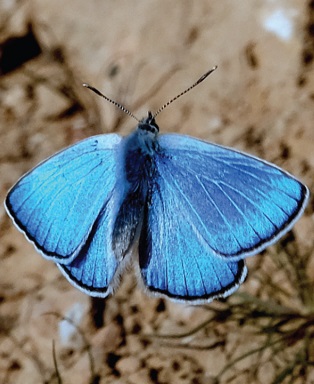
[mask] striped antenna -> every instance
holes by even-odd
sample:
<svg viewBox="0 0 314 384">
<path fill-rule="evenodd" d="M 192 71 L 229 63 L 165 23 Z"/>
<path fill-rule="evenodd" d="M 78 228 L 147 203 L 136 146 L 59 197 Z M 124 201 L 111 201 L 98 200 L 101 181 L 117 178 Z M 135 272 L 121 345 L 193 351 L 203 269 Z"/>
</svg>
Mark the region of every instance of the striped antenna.
<svg viewBox="0 0 314 384">
<path fill-rule="evenodd" d="M 195 83 L 185 90 L 175 97 L 170 100 L 161 107 L 153 114 L 153 118 L 154 118 L 167 107 L 176 100 L 191 90 L 206 79 L 209 75 L 217 69 L 217 65 L 200 77 Z"/>
<path fill-rule="evenodd" d="M 140 122 L 140 120 L 136 117 L 127 109 L 122 105 L 115 101 L 109 98 L 100 92 L 99 90 L 92 86 L 86 83 L 83 83 L 83 86 L 91 90 L 98 95 L 102 97 L 106 100 L 111 103 L 117 107 L 125 113 L 133 118 L 138 122 Z"/>
</svg>

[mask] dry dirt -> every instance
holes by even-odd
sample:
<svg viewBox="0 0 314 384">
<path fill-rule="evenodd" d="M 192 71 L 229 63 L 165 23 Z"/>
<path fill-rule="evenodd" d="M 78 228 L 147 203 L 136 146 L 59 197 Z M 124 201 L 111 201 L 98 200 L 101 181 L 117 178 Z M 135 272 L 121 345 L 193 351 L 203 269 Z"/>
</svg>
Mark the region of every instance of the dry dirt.
<svg viewBox="0 0 314 384">
<path fill-rule="evenodd" d="M 82 0 L 1 0 L 0 5 L 0 43 L 4 44 L 10 37 L 26 35 L 30 24 L 42 52 L 13 70 L 3 71 L 0 81 L 0 197 L 3 202 L 7 191 L 22 174 L 59 149 L 93 134 L 113 132 L 128 134 L 137 123 L 80 85 L 88 82 L 127 107 L 139 118 L 156 109 L 183 90 L 214 65 L 219 67 L 206 81 L 165 110 L 157 119 L 162 132 L 179 132 L 243 150 L 277 164 L 300 178 L 314 191 L 314 3 L 309 0 L 202 0 L 194 1 L 138 0 L 134 1 Z M 106 300 L 93 300 L 70 286 L 53 263 L 43 259 L 14 227 L 1 204 L 0 216 L 0 383 L 12 384 L 43 383 L 83 384 L 88 383 L 215 383 L 214 379 L 232 358 L 246 353 L 250 355 L 219 378 L 221 383 L 271 383 L 275 382 L 314 383 L 314 328 L 297 334 L 288 346 L 297 346 L 275 362 L 265 356 L 248 353 L 260 344 L 252 329 L 241 322 L 228 322 L 228 316 L 185 338 L 160 338 L 155 335 L 180 335 L 207 320 L 211 312 L 205 307 L 192 307 L 146 296 L 136 285 L 131 271 L 126 274 L 117 293 Z M 288 308 L 313 320 L 313 299 L 301 300 L 306 290 L 280 274 L 272 261 L 277 248 L 273 247 L 249 261 L 249 277 L 239 292 Z M 314 280 L 313 198 L 304 215 L 293 230 L 293 257 L 308 254 L 303 276 L 311 288 Z M 307 363 L 291 369 L 291 376 L 279 375 L 300 352 Z M 260 268 L 273 272 L 266 287 L 260 277 Z M 279 297 L 273 282 L 285 288 L 288 293 Z M 302 351 L 299 340 L 307 340 Z"/>
</svg>

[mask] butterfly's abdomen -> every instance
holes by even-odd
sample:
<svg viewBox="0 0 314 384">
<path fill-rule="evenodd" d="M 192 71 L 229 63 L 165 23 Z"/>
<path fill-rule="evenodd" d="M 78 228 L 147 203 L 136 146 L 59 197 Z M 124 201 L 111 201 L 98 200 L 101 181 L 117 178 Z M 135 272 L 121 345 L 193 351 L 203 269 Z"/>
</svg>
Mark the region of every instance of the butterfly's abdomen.
<svg viewBox="0 0 314 384">
<path fill-rule="evenodd" d="M 123 259 L 133 245 L 137 235 L 140 224 L 141 225 L 147 193 L 150 184 L 156 173 L 155 166 L 155 141 L 148 137 L 144 137 L 138 130 L 125 139 L 124 145 L 122 150 L 123 164 L 120 170 L 120 177 L 124 181 L 119 185 L 123 185 L 123 190 L 113 232 L 113 250 L 118 260 Z"/>
</svg>

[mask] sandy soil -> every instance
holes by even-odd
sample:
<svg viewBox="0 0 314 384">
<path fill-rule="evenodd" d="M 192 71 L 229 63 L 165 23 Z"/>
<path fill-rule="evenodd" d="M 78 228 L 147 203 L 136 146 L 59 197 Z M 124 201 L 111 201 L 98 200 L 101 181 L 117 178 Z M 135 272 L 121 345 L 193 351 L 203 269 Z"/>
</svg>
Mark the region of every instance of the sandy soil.
<svg viewBox="0 0 314 384">
<path fill-rule="evenodd" d="M 42 53 L 15 69 L 2 74 L 0 80 L 0 197 L 3 202 L 7 191 L 22 174 L 59 149 L 93 134 L 115 132 L 128 134 L 136 122 L 80 85 L 87 81 L 127 107 L 140 118 L 150 110 L 155 110 L 190 85 L 201 75 L 216 64 L 219 68 L 203 83 L 165 110 L 157 119 L 162 132 L 180 132 L 243 150 L 277 164 L 300 178 L 314 191 L 314 61 L 314 6 L 311 0 L 190 1 L 142 0 L 133 1 L 35 0 L 8 0 L 0 2 L 0 44 L 13 36 L 24 36 L 31 23 Z M 314 227 L 312 199 L 304 215 L 286 240 L 248 261 L 251 272 L 236 298 L 204 307 L 192 307 L 146 296 L 136 285 L 132 272 L 126 274 L 117 293 L 106 300 L 93 300 L 70 286 L 53 263 L 43 259 L 13 226 L 1 204 L 0 213 L 0 382 L 8 384 L 47 383 L 230 383 L 271 383 L 275 382 L 314 383 L 313 307 L 314 255 L 313 239 Z M 261 302 L 276 312 L 278 308 L 298 314 L 299 324 L 306 318 L 313 322 L 295 333 L 277 350 L 261 349 L 258 354 L 248 352 L 261 346 L 255 327 L 260 322 L 255 310 Z M 211 317 L 214 310 L 225 315 L 201 326 L 200 332 L 181 338 L 160 338 L 155 335 L 178 335 L 187 332 Z M 236 314 L 232 305 L 249 297 L 255 302 L 252 311 Z M 232 359 L 243 354 L 249 355 L 216 380 L 213 380 Z M 288 260 L 281 264 L 275 260 Z"/>
</svg>

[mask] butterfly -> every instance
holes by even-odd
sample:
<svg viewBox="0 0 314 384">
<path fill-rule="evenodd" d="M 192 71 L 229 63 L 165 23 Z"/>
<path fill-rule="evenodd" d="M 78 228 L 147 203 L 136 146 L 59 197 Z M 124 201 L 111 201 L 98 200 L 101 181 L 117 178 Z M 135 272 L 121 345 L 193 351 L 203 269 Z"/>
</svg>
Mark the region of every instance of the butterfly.
<svg viewBox="0 0 314 384">
<path fill-rule="evenodd" d="M 260 252 L 288 232 L 304 211 L 309 195 L 307 187 L 287 172 L 272 164 L 236 150 L 180 134 L 160 134 L 155 118 L 165 107 L 204 80 L 216 67 L 204 75 L 189 88 L 164 105 L 154 114 L 148 111 L 148 116 L 139 121 L 136 129 L 126 137 L 115 134 L 106 134 L 90 137 L 67 148 L 47 159 L 22 177 L 9 191 L 5 204 L 8 213 L 17 227 L 45 258 L 54 261 L 70 283 L 91 296 L 105 297 L 113 292 L 126 265 L 133 263 L 142 284 L 149 293 L 185 303 L 204 303 L 227 296 L 234 292 L 245 279 L 247 272 L 244 259 Z M 89 88 L 135 118 L 129 111 L 94 88 L 85 84 Z"/>
</svg>

